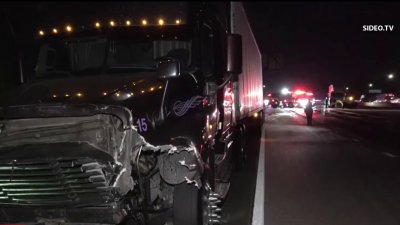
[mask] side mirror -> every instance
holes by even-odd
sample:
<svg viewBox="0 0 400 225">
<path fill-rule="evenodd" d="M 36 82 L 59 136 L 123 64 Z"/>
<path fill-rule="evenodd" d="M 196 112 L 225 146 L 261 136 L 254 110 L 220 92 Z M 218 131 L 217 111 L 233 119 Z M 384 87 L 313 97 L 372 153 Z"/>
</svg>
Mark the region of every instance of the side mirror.
<svg viewBox="0 0 400 225">
<path fill-rule="evenodd" d="M 242 71 L 242 40 L 241 35 L 237 34 L 228 34 L 227 36 L 226 49 L 226 65 L 225 72 L 229 73 L 240 74 Z"/>
<path fill-rule="evenodd" d="M 181 72 L 181 66 L 179 60 L 173 58 L 167 57 L 166 58 L 162 58 L 158 60 L 157 65 L 157 69 L 158 77 L 162 79 L 170 79 L 179 77 Z"/>
</svg>

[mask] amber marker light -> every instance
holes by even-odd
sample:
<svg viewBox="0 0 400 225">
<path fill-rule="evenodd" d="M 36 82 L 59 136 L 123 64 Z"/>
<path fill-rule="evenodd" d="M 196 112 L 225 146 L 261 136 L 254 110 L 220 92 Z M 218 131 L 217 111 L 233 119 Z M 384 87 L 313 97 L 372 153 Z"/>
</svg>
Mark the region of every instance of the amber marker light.
<svg viewBox="0 0 400 225">
<path fill-rule="evenodd" d="M 72 27 L 69 25 L 67 25 L 66 28 L 65 28 L 67 32 L 72 32 Z"/>
</svg>

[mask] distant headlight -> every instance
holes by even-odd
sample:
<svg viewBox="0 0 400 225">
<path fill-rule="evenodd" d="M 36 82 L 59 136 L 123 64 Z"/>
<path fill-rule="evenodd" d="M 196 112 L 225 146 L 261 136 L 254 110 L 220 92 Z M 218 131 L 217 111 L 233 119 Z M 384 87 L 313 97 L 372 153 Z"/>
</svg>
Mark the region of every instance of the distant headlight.
<svg viewBox="0 0 400 225">
<path fill-rule="evenodd" d="M 305 108 L 308 102 L 308 99 L 299 99 L 298 102 L 301 106 L 301 107 Z"/>
<path fill-rule="evenodd" d="M 353 101 L 355 99 L 353 98 L 355 97 L 352 96 L 348 97 L 348 99 L 349 101 Z"/>
</svg>

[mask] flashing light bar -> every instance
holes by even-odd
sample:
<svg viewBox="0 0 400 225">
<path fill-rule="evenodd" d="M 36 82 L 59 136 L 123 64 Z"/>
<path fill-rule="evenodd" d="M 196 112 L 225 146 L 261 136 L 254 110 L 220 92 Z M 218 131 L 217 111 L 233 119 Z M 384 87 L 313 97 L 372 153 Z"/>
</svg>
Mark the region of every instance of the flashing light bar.
<svg viewBox="0 0 400 225">
<path fill-rule="evenodd" d="M 305 94 L 305 91 L 301 90 L 297 90 L 293 93 L 296 95 L 300 95 Z"/>
</svg>

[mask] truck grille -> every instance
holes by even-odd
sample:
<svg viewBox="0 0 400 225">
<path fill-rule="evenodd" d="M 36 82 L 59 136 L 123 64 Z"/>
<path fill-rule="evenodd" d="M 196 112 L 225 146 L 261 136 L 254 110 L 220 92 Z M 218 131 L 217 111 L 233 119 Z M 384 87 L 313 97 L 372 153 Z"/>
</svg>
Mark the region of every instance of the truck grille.
<svg viewBox="0 0 400 225">
<path fill-rule="evenodd" d="M 105 166 L 99 163 L 94 160 L 85 158 L 85 159 L 56 160 L 46 161 L 41 160 L 33 161 L 16 161 L 0 162 L 0 205 L 24 205 L 41 206 L 72 205 L 83 205 L 105 203 L 112 199 L 112 187 L 108 186 L 103 169 Z"/>
</svg>

